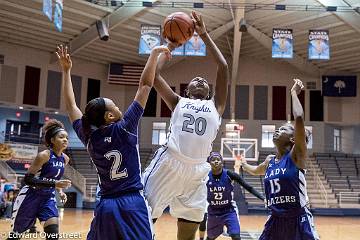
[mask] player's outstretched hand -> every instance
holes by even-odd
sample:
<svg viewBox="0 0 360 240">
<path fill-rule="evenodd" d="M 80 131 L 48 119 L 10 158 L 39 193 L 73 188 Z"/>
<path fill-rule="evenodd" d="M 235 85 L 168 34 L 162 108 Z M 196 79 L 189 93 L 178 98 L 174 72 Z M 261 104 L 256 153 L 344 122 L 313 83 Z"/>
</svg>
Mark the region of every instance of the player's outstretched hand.
<svg viewBox="0 0 360 240">
<path fill-rule="evenodd" d="M 205 24 L 202 18 L 201 14 L 197 13 L 194 11 L 192 11 L 191 17 L 194 23 L 195 29 L 195 30 L 199 35 L 200 37 L 201 35 L 206 33 L 206 29 Z"/>
<path fill-rule="evenodd" d="M 291 93 L 296 92 L 297 96 L 298 95 L 302 92 L 301 91 L 304 87 L 304 86 L 301 80 L 299 79 L 293 79 L 295 83 L 294 84 L 292 88 L 291 89 Z"/>
<path fill-rule="evenodd" d="M 171 59 L 171 53 L 168 47 L 163 45 L 161 46 L 157 46 L 152 49 L 151 54 L 155 54 L 157 56 L 162 53 L 164 53 L 169 60 Z"/>
<path fill-rule="evenodd" d="M 69 180 L 60 180 L 56 182 L 55 185 L 56 188 L 66 189 L 70 187 L 71 185 L 71 181 Z"/>
<path fill-rule="evenodd" d="M 67 201 L 67 196 L 64 192 L 60 191 L 62 192 L 59 192 L 59 196 L 61 200 L 61 201 L 64 205 Z"/>
<path fill-rule="evenodd" d="M 63 71 L 67 71 L 71 69 L 72 67 L 72 63 L 68 49 L 68 47 L 67 46 L 59 45 L 58 47 L 57 45 L 57 50 L 55 53 L 58 59 L 59 64 L 61 67 Z"/>
</svg>

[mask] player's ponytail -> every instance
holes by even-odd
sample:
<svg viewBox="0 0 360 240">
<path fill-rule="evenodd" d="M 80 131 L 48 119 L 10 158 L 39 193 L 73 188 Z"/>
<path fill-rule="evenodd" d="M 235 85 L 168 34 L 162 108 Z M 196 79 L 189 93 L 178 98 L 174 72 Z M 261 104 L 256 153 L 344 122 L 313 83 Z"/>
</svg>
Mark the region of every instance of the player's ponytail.
<svg viewBox="0 0 360 240">
<path fill-rule="evenodd" d="M 92 125 L 93 126 L 97 128 L 98 128 L 104 125 L 105 124 L 105 120 L 104 116 L 106 111 L 106 106 L 104 98 L 100 97 L 92 100 L 88 102 L 87 106 L 86 104 L 85 112 L 82 118 L 82 123 L 85 136 L 88 138 L 91 132 Z"/>
</svg>

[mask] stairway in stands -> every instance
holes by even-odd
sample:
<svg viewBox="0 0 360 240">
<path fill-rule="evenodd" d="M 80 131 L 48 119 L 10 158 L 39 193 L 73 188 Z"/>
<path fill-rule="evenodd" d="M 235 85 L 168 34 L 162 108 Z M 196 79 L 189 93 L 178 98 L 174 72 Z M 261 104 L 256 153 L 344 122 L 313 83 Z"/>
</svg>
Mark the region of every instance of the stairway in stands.
<svg viewBox="0 0 360 240">
<path fill-rule="evenodd" d="M 89 156 L 85 148 L 71 148 L 73 149 L 68 149 L 68 153 L 70 156 L 71 161 L 70 164 L 86 178 L 86 191 L 88 196 L 92 199 L 94 199 L 96 191 L 96 187 L 98 182 L 98 179 L 96 169 Z M 144 170 L 146 166 L 148 166 L 151 160 L 154 151 L 151 149 L 140 149 L 141 169 Z"/>
</svg>

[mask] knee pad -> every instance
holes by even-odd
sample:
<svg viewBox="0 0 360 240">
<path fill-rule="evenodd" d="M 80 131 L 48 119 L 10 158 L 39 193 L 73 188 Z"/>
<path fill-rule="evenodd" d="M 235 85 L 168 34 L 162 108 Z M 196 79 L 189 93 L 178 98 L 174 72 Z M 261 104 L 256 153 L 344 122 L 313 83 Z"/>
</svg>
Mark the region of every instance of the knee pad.
<svg viewBox="0 0 360 240">
<path fill-rule="evenodd" d="M 203 220 L 200 224 L 199 227 L 199 231 L 200 231 L 204 232 L 206 229 L 207 215 L 207 213 L 204 214 L 204 219 Z"/>
<path fill-rule="evenodd" d="M 59 228 L 58 224 L 50 224 L 52 225 L 47 225 L 49 226 L 44 227 L 44 231 L 46 234 L 46 240 L 58 240 L 59 238 Z"/>
<path fill-rule="evenodd" d="M 240 234 L 231 234 L 230 236 L 232 239 L 233 240 L 241 240 Z"/>
</svg>

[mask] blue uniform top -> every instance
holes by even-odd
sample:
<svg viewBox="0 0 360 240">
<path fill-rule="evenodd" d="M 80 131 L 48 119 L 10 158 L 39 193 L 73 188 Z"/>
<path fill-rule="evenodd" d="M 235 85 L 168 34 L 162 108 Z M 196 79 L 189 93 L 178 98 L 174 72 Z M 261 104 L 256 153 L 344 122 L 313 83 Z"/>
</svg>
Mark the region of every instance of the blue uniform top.
<svg viewBox="0 0 360 240">
<path fill-rule="evenodd" d="M 208 209 L 208 214 L 217 214 L 227 212 L 235 211 L 236 204 L 233 200 L 233 192 L 234 188 L 231 177 L 229 177 L 226 169 L 223 169 L 221 175 L 215 176 L 211 172 L 208 174 L 209 178 L 207 184 L 207 200 L 209 204 Z"/>
<path fill-rule="evenodd" d="M 73 127 L 79 138 L 87 148 L 89 154 L 96 168 L 98 174 L 100 187 L 100 195 L 106 197 L 115 197 L 120 194 L 143 189 L 140 173 L 141 175 L 140 161 L 138 149 L 138 124 L 144 110 L 138 102 L 133 101 L 124 115 L 122 120 L 100 128 L 92 129 L 89 137 L 85 136 L 83 131 L 81 118 L 73 122 Z"/>
<path fill-rule="evenodd" d="M 267 206 L 274 214 L 285 215 L 290 215 L 300 209 L 306 206 L 308 198 L 307 196 L 305 176 L 305 171 L 297 167 L 291 158 L 290 152 L 287 152 L 279 162 L 275 162 L 275 158 L 271 159 L 267 168 L 264 179 L 264 183 Z"/>
<path fill-rule="evenodd" d="M 65 159 L 63 154 L 60 155 L 62 156 L 57 156 L 51 149 L 50 151 L 50 155 L 49 159 L 42 167 L 39 171 L 40 175 L 39 176 L 40 179 L 52 181 L 60 180 L 62 177 L 64 173 Z M 35 190 L 42 193 L 51 193 L 55 194 L 55 188 L 42 188 L 40 189 L 33 189 Z"/>
</svg>

